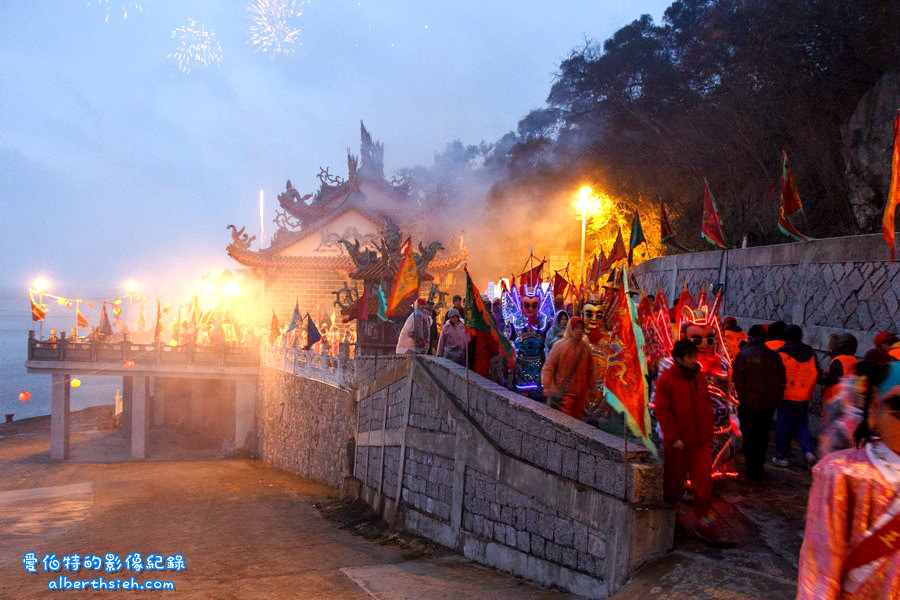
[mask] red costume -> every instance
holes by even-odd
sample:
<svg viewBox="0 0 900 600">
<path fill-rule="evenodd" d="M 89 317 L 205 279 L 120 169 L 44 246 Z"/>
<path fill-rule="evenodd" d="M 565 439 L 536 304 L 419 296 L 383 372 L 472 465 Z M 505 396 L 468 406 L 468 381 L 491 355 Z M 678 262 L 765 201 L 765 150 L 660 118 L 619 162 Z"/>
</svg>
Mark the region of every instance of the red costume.
<svg viewBox="0 0 900 600">
<path fill-rule="evenodd" d="M 701 371 L 689 375 L 677 364 L 662 372 L 657 382 L 655 396 L 655 414 L 663 434 L 665 449 L 664 478 L 664 493 L 666 501 L 674 503 L 680 498 L 686 474 L 690 476 L 692 489 L 695 495 L 695 509 L 698 514 L 706 514 L 711 502 L 711 444 L 713 428 L 713 412 L 708 393 L 706 377 Z M 673 445 L 679 439 L 685 446 L 679 451 Z"/>
</svg>

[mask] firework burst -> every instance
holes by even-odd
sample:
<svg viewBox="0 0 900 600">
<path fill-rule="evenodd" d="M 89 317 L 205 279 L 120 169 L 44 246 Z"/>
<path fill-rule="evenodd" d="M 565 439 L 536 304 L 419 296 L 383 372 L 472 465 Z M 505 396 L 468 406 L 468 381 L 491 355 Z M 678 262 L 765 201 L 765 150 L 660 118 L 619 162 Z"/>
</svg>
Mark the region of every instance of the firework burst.
<svg viewBox="0 0 900 600">
<path fill-rule="evenodd" d="M 136 10 L 142 12 L 142 6 L 137 0 L 117 0 L 89 0 L 87 7 L 98 6 L 105 8 L 106 13 L 105 18 L 105 22 L 109 21 L 110 12 L 114 5 L 121 5 L 121 11 L 123 19 L 127 19 L 129 9 L 133 11 Z"/>
<path fill-rule="evenodd" d="M 257 50 L 267 54 L 273 59 L 278 54 L 292 55 L 294 51 L 293 47 L 300 35 L 300 29 L 291 27 L 290 20 L 301 15 L 302 2 L 298 4 L 295 0 L 258 0 L 254 3 L 248 4 L 249 17 L 252 22 L 249 28 L 251 36 L 250 42 Z"/>
<path fill-rule="evenodd" d="M 192 19 L 188 19 L 188 24 L 178 27 L 172 31 L 172 38 L 179 38 L 179 45 L 175 52 L 167 56 L 177 61 L 179 70 L 186 74 L 190 73 L 191 67 L 195 64 L 200 64 L 207 67 L 213 64 L 220 64 L 222 60 L 222 48 L 215 36 L 215 32 L 212 28 L 207 29 L 203 23 L 199 24 Z"/>
</svg>

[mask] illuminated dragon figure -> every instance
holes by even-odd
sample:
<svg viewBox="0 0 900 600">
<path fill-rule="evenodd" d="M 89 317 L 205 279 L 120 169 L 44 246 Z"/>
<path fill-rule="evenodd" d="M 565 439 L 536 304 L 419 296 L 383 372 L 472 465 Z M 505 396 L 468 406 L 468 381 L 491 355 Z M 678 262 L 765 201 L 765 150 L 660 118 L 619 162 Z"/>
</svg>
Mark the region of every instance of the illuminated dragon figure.
<svg viewBox="0 0 900 600">
<path fill-rule="evenodd" d="M 513 380 L 516 391 L 526 396 L 538 398 L 542 397 L 541 372 L 545 358 L 544 349 L 546 332 L 553 320 L 554 315 L 552 291 L 545 290 L 540 286 L 531 286 L 523 285 L 524 296 L 520 295 L 519 289 L 515 286 L 509 291 L 503 293 L 501 303 L 507 337 L 512 341 L 517 353 L 517 364 Z"/>
</svg>

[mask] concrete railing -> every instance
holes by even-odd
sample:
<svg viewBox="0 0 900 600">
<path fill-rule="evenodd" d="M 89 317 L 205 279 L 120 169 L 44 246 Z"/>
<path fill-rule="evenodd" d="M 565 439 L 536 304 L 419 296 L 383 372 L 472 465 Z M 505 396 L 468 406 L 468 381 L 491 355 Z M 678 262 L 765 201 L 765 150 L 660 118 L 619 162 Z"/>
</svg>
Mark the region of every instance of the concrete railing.
<svg viewBox="0 0 900 600">
<path fill-rule="evenodd" d="M 874 335 L 879 331 L 900 331 L 900 263 L 891 263 L 887 247 L 881 235 L 864 235 L 778 245 L 674 255 L 649 260 L 635 267 L 633 274 L 646 293 L 655 293 L 658 284 L 674 303 L 685 281 L 694 296 L 703 284 L 726 283 L 721 314 L 735 316 L 742 327 L 779 320 L 803 326 L 805 341 L 818 351 L 826 351 L 831 334 L 845 332 L 854 334 L 859 341 L 860 355 L 872 347 Z"/>
<path fill-rule="evenodd" d="M 263 364 L 268 367 L 274 368 L 291 374 L 338 387 L 344 389 L 351 389 L 356 387 L 356 368 L 355 361 L 342 353 L 337 356 L 332 356 L 324 352 L 315 352 L 311 350 L 303 350 L 274 345 L 265 347 L 263 351 Z"/>
<path fill-rule="evenodd" d="M 587 597 L 602 598 L 614 593 L 638 567 L 670 550 L 674 533 L 674 511 L 662 503 L 662 471 L 643 447 L 631 445 L 626 451 L 623 440 L 512 392 L 449 361 L 433 357 L 419 356 L 394 359 L 388 371 L 376 370 L 378 379 L 361 381 L 357 394 L 356 455 L 347 493 L 364 499 L 389 522 L 450 547 L 475 561 Z"/>
<path fill-rule="evenodd" d="M 143 367 L 155 365 L 252 367 L 258 365 L 259 356 L 256 348 L 224 346 L 214 347 L 189 344 L 181 346 L 170 346 L 162 343 L 140 344 L 124 341 L 113 343 L 107 343 L 94 341 L 80 342 L 73 342 L 63 337 L 56 341 L 38 340 L 34 338 L 34 332 L 30 330 L 28 342 L 28 360 L 42 363 L 53 362 L 104 364 L 113 363 L 123 364 L 128 363 Z"/>
</svg>

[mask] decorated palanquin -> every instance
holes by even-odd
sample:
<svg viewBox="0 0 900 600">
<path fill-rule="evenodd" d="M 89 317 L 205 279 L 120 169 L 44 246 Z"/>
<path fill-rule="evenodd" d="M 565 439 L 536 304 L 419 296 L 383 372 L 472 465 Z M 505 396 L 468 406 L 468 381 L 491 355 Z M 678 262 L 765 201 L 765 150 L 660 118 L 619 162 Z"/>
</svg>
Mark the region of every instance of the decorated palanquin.
<svg viewBox="0 0 900 600">
<path fill-rule="evenodd" d="M 708 391 L 713 410 L 714 428 L 711 446 L 713 460 L 712 465 L 713 477 L 734 476 L 733 461 L 740 432 L 737 410 L 738 402 L 732 379 L 733 372 L 716 310 L 717 302 L 710 306 L 704 302 L 695 309 L 683 306 L 679 321 L 681 325 L 682 338 L 691 340 L 698 349 L 698 363 L 707 380 Z M 659 374 L 674 365 L 669 353 L 667 357 L 660 359 L 658 369 Z"/>
<path fill-rule="evenodd" d="M 505 334 L 515 347 L 517 361 L 513 381 L 514 388 L 521 394 L 535 398 L 541 398 L 543 394 L 541 383 L 541 372 L 545 359 L 545 337 L 548 329 L 554 318 L 553 295 L 551 290 L 545 290 L 540 286 L 531 286 L 523 284 L 522 291 L 516 286 L 502 294 L 501 304 L 505 326 Z"/>
<path fill-rule="evenodd" d="M 468 254 L 460 234 L 447 231 L 434 221 L 434 213 L 448 200 L 438 195 L 424 197 L 406 180 L 395 177 L 389 182 L 384 175 L 384 145 L 374 140 L 362 124 L 359 156 L 348 155 L 348 172 L 345 179 L 322 168 L 318 174 L 319 188 L 314 194 L 301 194 L 289 180 L 284 192 L 278 195 L 279 207 L 274 221 L 276 229 L 267 248 L 251 249 L 255 237 L 245 233 L 245 228 L 233 228 L 232 241 L 227 247 L 227 254 L 263 282 L 266 319 L 274 311 L 282 322 L 288 322 L 296 301 L 302 314 L 309 313 L 318 324 L 335 323 L 333 335 L 342 340 L 349 337 L 347 331 L 353 325 L 344 325 L 336 313 L 335 291 L 352 290 L 357 297 L 362 293 L 363 282 L 383 279 L 377 264 L 361 264 L 371 251 L 382 256 L 385 242 L 391 246 L 387 251 L 390 256 L 402 241 L 393 240 L 388 224 L 395 224 L 414 240 L 436 240 L 437 245 L 421 249 L 420 256 L 428 256 L 428 278 L 423 280 L 422 296 L 434 285 L 443 290 L 461 289 L 463 282 L 460 273 Z M 386 352 L 391 348 L 390 333 L 371 324 L 368 340 Z"/>
</svg>

